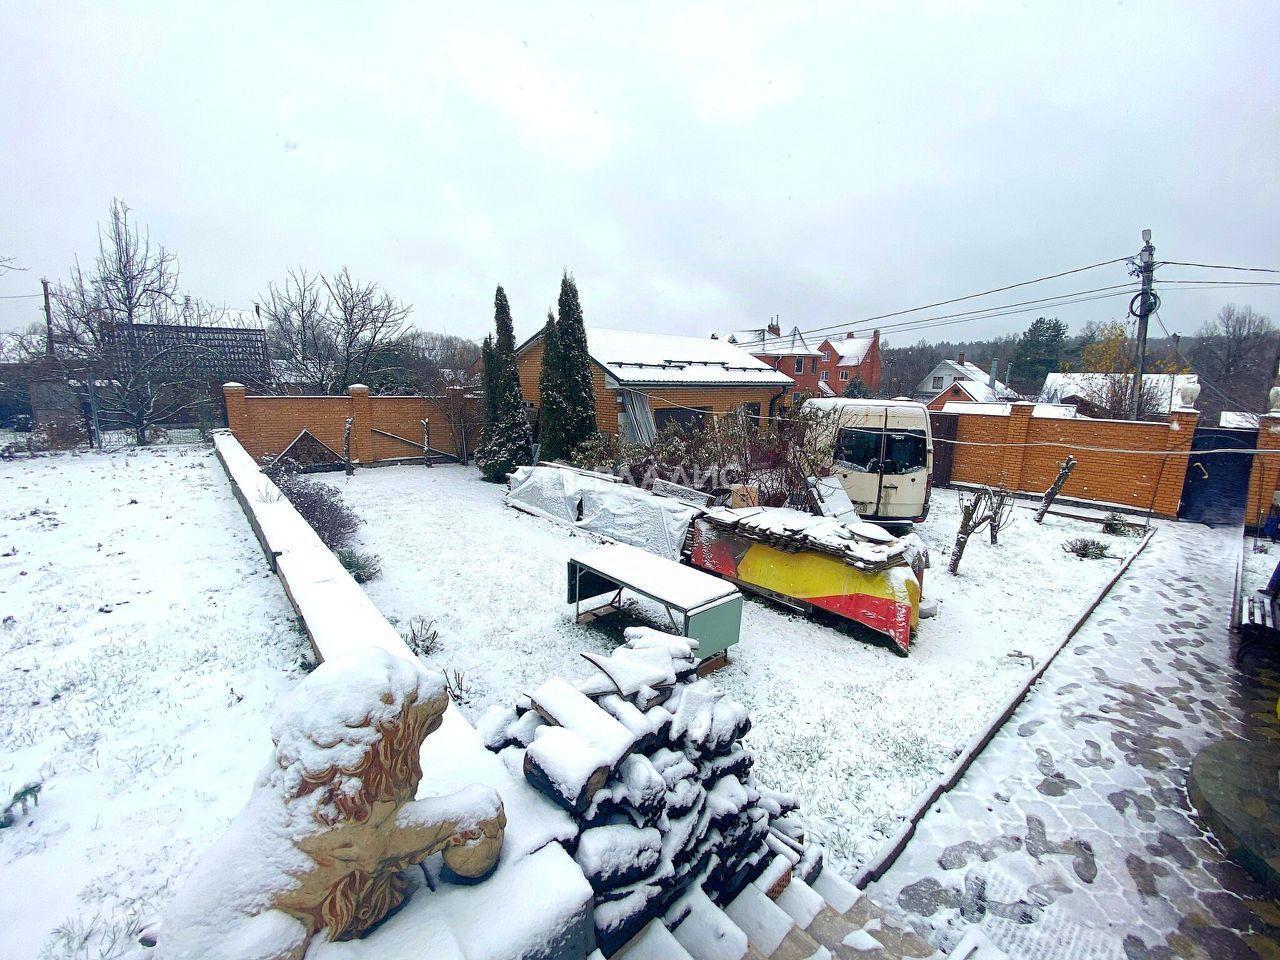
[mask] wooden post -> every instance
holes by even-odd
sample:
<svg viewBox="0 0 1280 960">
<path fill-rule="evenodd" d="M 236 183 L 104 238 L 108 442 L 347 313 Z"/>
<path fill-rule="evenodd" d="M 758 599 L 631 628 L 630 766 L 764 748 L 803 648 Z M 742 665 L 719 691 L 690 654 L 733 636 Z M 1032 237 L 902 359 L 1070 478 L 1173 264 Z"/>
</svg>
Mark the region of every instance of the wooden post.
<svg viewBox="0 0 1280 960">
<path fill-rule="evenodd" d="M 351 476 L 354 472 L 354 468 L 351 457 L 351 436 L 354 419 L 354 416 L 348 416 L 345 421 L 344 425 L 343 454 L 345 463 L 344 468 L 347 476 Z"/>
</svg>

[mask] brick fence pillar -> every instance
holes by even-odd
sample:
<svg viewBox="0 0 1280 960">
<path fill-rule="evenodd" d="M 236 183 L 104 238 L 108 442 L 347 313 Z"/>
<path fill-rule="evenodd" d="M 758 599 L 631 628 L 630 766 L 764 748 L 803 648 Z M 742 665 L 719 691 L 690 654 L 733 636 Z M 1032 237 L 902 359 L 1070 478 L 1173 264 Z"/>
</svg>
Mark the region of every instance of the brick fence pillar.
<svg viewBox="0 0 1280 960">
<path fill-rule="evenodd" d="M 228 382 L 223 384 L 223 391 L 228 427 L 239 442 L 247 448 L 249 441 L 249 421 L 246 400 L 246 387 L 240 383 Z"/>
<path fill-rule="evenodd" d="M 1169 416 L 1170 427 L 1166 442 L 1166 450 L 1180 454 L 1163 458 L 1163 463 L 1154 464 L 1158 480 L 1153 500 L 1153 511 L 1161 516 L 1176 517 L 1178 513 L 1189 460 L 1187 456 L 1181 455 L 1191 450 L 1199 415 L 1195 409 L 1188 407 L 1174 409 Z"/>
<path fill-rule="evenodd" d="M 362 384 L 352 384 L 348 389 L 350 400 L 350 415 L 354 418 L 351 433 L 351 457 L 354 462 L 368 462 L 373 461 L 371 409 L 369 388 Z"/>
<path fill-rule="evenodd" d="M 1271 505 L 1274 492 L 1280 488 L 1280 454 L 1255 454 L 1252 462 L 1246 507 L 1245 522 L 1248 527 L 1260 526 L 1265 520 Z M 1280 409 L 1259 417 L 1259 428 L 1256 446 L 1259 450 L 1280 450 Z"/>
<path fill-rule="evenodd" d="M 1010 411 L 1007 427 L 1006 441 L 1009 445 L 1004 448 L 1001 475 L 1003 479 L 1002 483 L 1007 489 L 1015 491 L 1022 489 L 1024 471 L 1031 418 L 1034 404 L 1027 402 L 1015 402 L 1010 405 Z"/>
</svg>

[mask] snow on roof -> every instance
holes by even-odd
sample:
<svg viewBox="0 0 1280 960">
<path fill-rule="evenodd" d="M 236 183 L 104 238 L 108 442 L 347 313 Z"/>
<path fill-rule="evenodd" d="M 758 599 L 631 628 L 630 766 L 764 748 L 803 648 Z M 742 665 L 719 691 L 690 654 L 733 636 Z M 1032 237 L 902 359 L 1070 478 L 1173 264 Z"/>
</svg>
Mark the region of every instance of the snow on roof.
<svg viewBox="0 0 1280 960">
<path fill-rule="evenodd" d="M 988 415 L 1009 415 L 1012 405 L 1008 402 L 977 402 L 949 401 L 942 407 L 942 412 Z M 1031 415 L 1039 418 L 1072 419 L 1077 417 L 1076 406 L 1068 404 L 1036 403 Z"/>
<path fill-rule="evenodd" d="M 828 341 L 834 350 L 840 356 L 839 366 L 857 366 L 863 362 L 873 343 L 873 337 L 849 338 Z"/>
<path fill-rule="evenodd" d="M 1219 424 L 1221 428 L 1243 429 L 1257 429 L 1259 425 L 1259 414 L 1237 411 L 1221 411 Z"/>
<path fill-rule="evenodd" d="M 1008 386 L 997 379 L 991 384 L 991 374 L 971 362 L 946 359 L 938 366 L 948 366 L 962 379 L 957 380 L 977 402 L 995 402 L 1010 392 Z"/>
<path fill-rule="evenodd" d="M 1079 397 L 1085 399 L 1103 394 L 1108 383 L 1119 378 L 1130 380 L 1133 374 L 1121 373 L 1049 373 L 1038 398 L 1040 402 L 1058 403 L 1068 397 Z M 1151 383 L 1157 385 L 1156 395 L 1159 401 L 1156 408 L 1157 412 L 1170 413 L 1172 404 L 1178 401 L 1176 394 L 1185 386 L 1198 385 L 1198 374 L 1143 374 L 1143 384 Z"/>
<path fill-rule="evenodd" d="M 778 336 L 770 333 L 767 328 L 743 330 L 729 333 L 725 336 L 725 340 L 753 353 L 774 356 L 821 356 L 820 351 L 810 347 L 797 327 L 793 327 L 789 333 Z"/>
<path fill-rule="evenodd" d="M 648 385 L 689 384 L 786 386 L 792 383 L 792 378 L 774 369 L 745 350 L 726 340 L 593 328 L 587 330 L 588 354 L 621 385 Z"/>
</svg>

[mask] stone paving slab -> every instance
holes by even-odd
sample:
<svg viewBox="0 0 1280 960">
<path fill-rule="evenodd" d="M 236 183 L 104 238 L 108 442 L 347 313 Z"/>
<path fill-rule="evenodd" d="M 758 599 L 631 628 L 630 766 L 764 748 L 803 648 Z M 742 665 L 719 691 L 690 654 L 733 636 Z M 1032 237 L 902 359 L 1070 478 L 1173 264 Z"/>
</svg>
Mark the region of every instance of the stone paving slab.
<svg viewBox="0 0 1280 960">
<path fill-rule="evenodd" d="M 1280 735 L 1275 712 L 1280 680 L 1264 667 L 1243 674 L 1232 666 L 1228 619 L 1241 531 L 1164 523 L 1153 540 L 958 784 L 927 813 L 899 859 L 866 893 L 907 919 L 935 947 L 948 952 L 973 925 L 1010 957 L 1031 960 L 1135 960 L 1280 958 L 1280 910 L 1261 885 L 1230 859 L 1191 808 L 1186 775 L 1199 749 L 1224 735 L 1274 744 Z"/>
</svg>

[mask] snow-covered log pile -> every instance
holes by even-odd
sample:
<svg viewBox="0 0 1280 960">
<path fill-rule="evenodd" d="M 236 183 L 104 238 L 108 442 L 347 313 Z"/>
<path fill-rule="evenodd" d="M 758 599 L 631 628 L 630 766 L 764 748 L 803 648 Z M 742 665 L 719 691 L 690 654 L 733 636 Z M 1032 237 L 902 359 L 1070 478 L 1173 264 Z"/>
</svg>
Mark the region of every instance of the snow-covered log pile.
<svg viewBox="0 0 1280 960">
<path fill-rule="evenodd" d="M 509 768 L 523 768 L 527 781 L 568 811 L 580 829 L 576 839 L 566 843 L 594 890 L 596 936 L 603 954 L 610 955 L 654 919 L 664 917 L 684 895 L 698 887 L 717 904 L 726 905 L 780 855 L 803 877 L 814 877 L 821 869 L 821 848 L 807 844 L 792 799 L 759 786 L 752 775 L 753 757 L 741 740 L 751 724 L 744 708 L 696 675 L 695 641 L 645 628 L 630 628 L 624 645 L 609 656 L 583 654 L 595 669 L 577 684 L 555 677 L 509 707 L 495 706 L 480 720 L 479 731 L 489 749 L 500 753 Z"/>
</svg>

